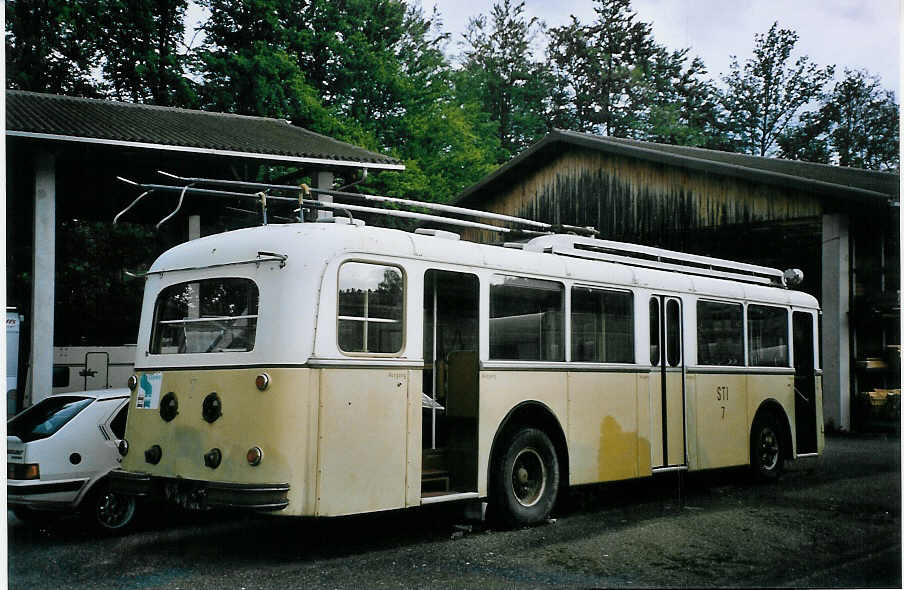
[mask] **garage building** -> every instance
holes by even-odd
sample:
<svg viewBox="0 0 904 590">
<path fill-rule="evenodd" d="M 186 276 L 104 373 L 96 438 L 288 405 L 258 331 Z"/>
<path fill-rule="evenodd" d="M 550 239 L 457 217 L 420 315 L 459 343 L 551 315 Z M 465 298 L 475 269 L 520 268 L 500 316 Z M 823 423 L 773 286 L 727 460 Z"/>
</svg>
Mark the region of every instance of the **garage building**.
<svg viewBox="0 0 904 590">
<path fill-rule="evenodd" d="M 600 230 L 600 238 L 638 243 L 776 267 L 802 269 L 806 278 L 799 288 L 817 297 L 823 306 L 822 355 L 825 418 L 828 427 L 848 431 L 869 417 L 863 393 L 900 388 L 900 347 L 899 174 L 761 157 L 555 130 L 459 196 L 458 205 L 555 223 L 592 226 Z M 469 231 L 466 237 L 490 242 L 498 237 L 487 232 Z"/>
</svg>

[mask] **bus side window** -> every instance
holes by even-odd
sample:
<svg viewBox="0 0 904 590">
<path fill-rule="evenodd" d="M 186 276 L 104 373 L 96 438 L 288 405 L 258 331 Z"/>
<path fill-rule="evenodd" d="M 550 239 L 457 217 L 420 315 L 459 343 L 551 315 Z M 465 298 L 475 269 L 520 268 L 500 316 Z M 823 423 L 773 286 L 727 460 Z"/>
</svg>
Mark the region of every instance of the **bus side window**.
<svg viewBox="0 0 904 590">
<path fill-rule="evenodd" d="M 572 361 L 587 362 L 634 363 L 633 294 L 629 292 L 603 290 L 584 287 L 573 287 L 571 291 Z"/>
<path fill-rule="evenodd" d="M 397 353 L 401 351 L 403 342 L 404 298 L 404 275 L 399 267 L 356 262 L 346 262 L 340 267 L 337 303 L 338 317 L 338 345 L 341 351 L 348 353 Z"/>
<path fill-rule="evenodd" d="M 748 346 L 750 366 L 783 367 L 789 367 L 788 340 L 788 310 L 784 308 L 750 304 L 747 309 Z"/>
<path fill-rule="evenodd" d="M 741 304 L 704 301 L 697 301 L 697 342 L 698 364 L 702 365 L 723 366 L 744 366 L 743 313 Z"/>
<path fill-rule="evenodd" d="M 564 361 L 564 287 L 560 282 L 502 275 L 493 277 L 490 287 L 490 320 L 489 324 L 490 358 L 504 360 Z"/>
<path fill-rule="evenodd" d="M 652 366 L 659 366 L 660 360 L 660 320 L 659 316 L 660 312 L 660 304 L 659 299 L 651 297 L 649 307 L 649 328 L 650 350 L 650 361 Z"/>
</svg>

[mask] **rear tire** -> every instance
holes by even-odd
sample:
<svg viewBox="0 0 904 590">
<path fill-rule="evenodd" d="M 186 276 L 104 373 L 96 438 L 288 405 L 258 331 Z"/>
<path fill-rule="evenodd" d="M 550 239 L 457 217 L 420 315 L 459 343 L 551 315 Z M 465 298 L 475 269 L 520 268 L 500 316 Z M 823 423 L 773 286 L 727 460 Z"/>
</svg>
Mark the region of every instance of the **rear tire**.
<svg viewBox="0 0 904 590">
<path fill-rule="evenodd" d="M 97 529 L 106 533 L 118 534 L 127 531 L 135 521 L 136 503 L 135 496 L 125 495 L 111 491 L 107 481 L 102 481 L 97 484 L 83 504 L 83 514 L 87 521 Z"/>
<path fill-rule="evenodd" d="M 503 439 L 499 452 L 495 455 L 492 470 L 492 503 L 497 514 L 507 526 L 516 527 L 539 523 L 547 519 L 556 501 L 559 485 L 559 464 L 553 444 L 544 432 L 535 428 L 522 428 Z"/>
<path fill-rule="evenodd" d="M 776 481 L 783 471 L 784 458 L 787 452 L 784 448 L 781 423 L 773 413 L 764 413 L 755 420 L 751 433 L 751 445 L 750 450 L 751 466 L 755 478 L 760 481 Z"/>
</svg>

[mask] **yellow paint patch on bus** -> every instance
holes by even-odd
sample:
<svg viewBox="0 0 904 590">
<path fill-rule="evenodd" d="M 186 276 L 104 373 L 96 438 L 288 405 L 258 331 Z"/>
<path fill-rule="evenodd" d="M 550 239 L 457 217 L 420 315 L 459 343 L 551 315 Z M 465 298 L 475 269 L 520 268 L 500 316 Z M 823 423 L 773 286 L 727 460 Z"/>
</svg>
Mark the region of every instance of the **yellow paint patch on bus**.
<svg viewBox="0 0 904 590">
<path fill-rule="evenodd" d="M 614 417 L 606 415 L 600 424 L 599 449 L 597 461 L 597 481 L 612 481 L 637 477 L 637 460 L 640 453 L 649 456 L 649 442 L 638 437 L 635 429 L 625 430 Z"/>
</svg>

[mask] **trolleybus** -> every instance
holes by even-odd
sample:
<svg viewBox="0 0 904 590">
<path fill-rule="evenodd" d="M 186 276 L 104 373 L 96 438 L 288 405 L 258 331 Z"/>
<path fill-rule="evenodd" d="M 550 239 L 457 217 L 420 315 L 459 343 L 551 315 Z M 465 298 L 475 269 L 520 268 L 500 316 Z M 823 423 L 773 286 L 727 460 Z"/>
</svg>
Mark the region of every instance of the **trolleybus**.
<svg viewBox="0 0 904 590">
<path fill-rule="evenodd" d="M 193 508 L 234 507 L 299 516 L 336 516 L 468 499 L 485 499 L 510 526 L 546 520 L 563 487 L 651 476 L 659 472 L 750 465 L 759 478 L 776 479 L 786 461 L 821 452 L 823 443 L 817 300 L 786 285 L 792 274 L 780 270 L 568 233 L 541 233 L 500 245 L 471 243 L 448 231 L 421 229 L 411 232 L 365 225 L 349 215 L 312 223 L 271 224 L 213 235 L 179 245 L 160 256 L 147 274 L 121 470 L 115 472 L 114 490 L 159 497 Z"/>
</svg>

